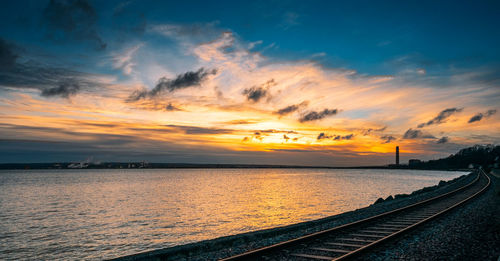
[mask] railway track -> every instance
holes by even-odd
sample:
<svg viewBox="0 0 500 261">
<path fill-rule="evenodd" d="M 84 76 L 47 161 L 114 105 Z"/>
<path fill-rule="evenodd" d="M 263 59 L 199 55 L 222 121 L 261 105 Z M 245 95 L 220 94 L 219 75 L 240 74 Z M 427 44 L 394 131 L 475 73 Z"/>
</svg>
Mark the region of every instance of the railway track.
<svg viewBox="0 0 500 261">
<path fill-rule="evenodd" d="M 351 223 L 329 229 L 294 239 L 226 258 L 220 261 L 247 260 L 345 260 L 354 258 L 380 244 L 418 227 L 420 225 L 442 215 L 447 212 L 467 202 L 487 189 L 490 184 L 490 179 L 482 170 L 478 170 L 476 178 L 471 183 L 448 193 L 401 208 Z"/>
</svg>

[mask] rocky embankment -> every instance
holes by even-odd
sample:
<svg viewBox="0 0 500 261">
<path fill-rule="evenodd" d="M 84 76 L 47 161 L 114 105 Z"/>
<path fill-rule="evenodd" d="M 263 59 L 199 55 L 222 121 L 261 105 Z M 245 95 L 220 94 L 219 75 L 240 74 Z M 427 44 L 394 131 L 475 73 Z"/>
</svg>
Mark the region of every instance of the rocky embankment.
<svg viewBox="0 0 500 261">
<path fill-rule="evenodd" d="M 469 202 L 464 206 L 454 210 L 442 217 L 423 225 L 419 229 L 412 232 L 393 241 L 382 245 L 373 251 L 358 260 L 486 260 L 500 260 L 500 171 L 498 175 L 491 176 L 492 182 L 491 187 L 483 194 Z"/>
<path fill-rule="evenodd" d="M 391 196 L 384 200 L 379 199 L 376 204 L 373 204 L 367 207 L 320 219 L 276 228 L 263 230 L 224 237 L 158 250 L 151 251 L 130 256 L 119 258 L 121 260 L 215 260 L 291 239 L 333 227 L 352 222 L 395 209 L 451 191 L 464 185 L 471 182 L 475 178 L 475 174 L 468 174 L 447 182 L 441 181 L 438 185 L 424 188 L 407 195 L 399 195 Z"/>
</svg>

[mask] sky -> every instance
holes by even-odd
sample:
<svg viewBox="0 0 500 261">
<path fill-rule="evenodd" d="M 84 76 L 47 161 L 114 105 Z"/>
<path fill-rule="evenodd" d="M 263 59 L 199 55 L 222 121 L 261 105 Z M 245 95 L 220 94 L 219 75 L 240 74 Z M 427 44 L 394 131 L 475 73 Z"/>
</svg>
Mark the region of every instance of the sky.
<svg viewBox="0 0 500 261">
<path fill-rule="evenodd" d="M 402 164 L 413 158 L 425 160 L 441 158 L 474 144 L 498 144 L 500 140 L 500 39 L 498 14 L 500 10 L 499 1 L 278 1 L 141 1 L 39 0 L 4 2 L 0 14 L 0 163 L 55 162 L 80 162 L 90 158 L 95 162 L 118 161 L 272 164 L 337 166 L 387 165 L 394 162 L 395 147 L 399 145 Z"/>
</svg>

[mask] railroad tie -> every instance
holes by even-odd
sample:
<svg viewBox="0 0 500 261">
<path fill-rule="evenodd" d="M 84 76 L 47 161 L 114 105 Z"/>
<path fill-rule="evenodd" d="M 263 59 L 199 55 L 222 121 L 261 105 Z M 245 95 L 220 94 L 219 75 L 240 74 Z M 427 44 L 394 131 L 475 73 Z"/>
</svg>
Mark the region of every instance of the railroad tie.
<svg viewBox="0 0 500 261">
<path fill-rule="evenodd" d="M 365 245 L 353 244 L 345 243 L 329 242 L 324 243 L 328 245 L 338 246 L 347 247 L 351 247 L 360 248 L 364 246 Z"/>
<path fill-rule="evenodd" d="M 313 255 L 307 254 L 293 253 L 292 256 L 300 257 L 312 259 L 323 260 L 332 260 L 335 258 L 326 256 Z"/>
<path fill-rule="evenodd" d="M 347 253 L 351 252 L 350 250 L 340 249 L 335 249 L 319 247 L 312 247 L 309 249 L 320 251 L 330 252 L 339 253 Z"/>
</svg>

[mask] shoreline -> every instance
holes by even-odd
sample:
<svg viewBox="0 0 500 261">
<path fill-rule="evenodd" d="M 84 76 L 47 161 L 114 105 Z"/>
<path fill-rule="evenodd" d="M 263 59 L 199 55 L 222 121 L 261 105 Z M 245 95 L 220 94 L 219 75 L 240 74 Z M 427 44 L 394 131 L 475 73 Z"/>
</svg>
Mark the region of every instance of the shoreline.
<svg viewBox="0 0 500 261">
<path fill-rule="evenodd" d="M 113 165 L 112 167 L 108 167 L 99 165 L 91 165 L 87 167 L 78 168 L 66 167 L 58 167 L 53 165 L 57 163 L 31 163 L 27 164 L 19 163 L 0 163 L 0 171 L 5 170 L 84 170 L 100 170 L 104 169 L 117 170 L 126 170 L 149 169 L 153 170 L 158 169 L 348 169 L 378 169 L 411 170 L 436 171 L 459 171 L 470 172 L 472 169 L 454 168 L 445 168 L 441 169 L 433 168 L 413 168 L 406 165 L 396 166 L 350 166 L 346 167 L 324 166 L 305 166 L 283 165 L 265 165 L 243 164 L 195 164 L 173 163 L 152 163 L 151 166 L 145 167 L 128 167 L 126 163 L 116 163 L 122 165 L 122 168 L 117 165 Z M 69 165 L 70 163 L 59 163 Z"/>
<path fill-rule="evenodd" d="M 301 236 L 319 231 L 324 229 L 341 225 L 365 218 L 398 208 L 445 193 L 461 186 L 471 181 L 475 177 L 471 172 L 449 181 L 442 181 L 434 186 L 423 188 L 415 191 L 408 195 L 370 205 L 359 209 L 319 219 L 294 224 L 285 226 L 227 236 L 161 249 L 148 251 L 136 254 L 119 257 L 111 260 L 154 260 L 158 259 L 167 260 L 214 260 L 241 253 Z"/>
<path fill-rule="evenodd" d="M 393 260 L 500 260 L 500 215 L 500 177 L 498 169 L 488 174 L 492 182 L 489 189 L 463 206 L 452 210 L 446 215 L 429 223 L 423 224 L 420 228 L 377 247 L 368 253 L 354 260 L 368 260 L 372 261 Z"/>
</svg>

